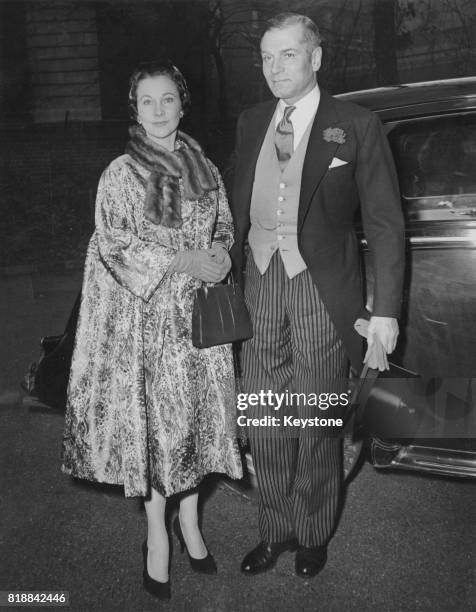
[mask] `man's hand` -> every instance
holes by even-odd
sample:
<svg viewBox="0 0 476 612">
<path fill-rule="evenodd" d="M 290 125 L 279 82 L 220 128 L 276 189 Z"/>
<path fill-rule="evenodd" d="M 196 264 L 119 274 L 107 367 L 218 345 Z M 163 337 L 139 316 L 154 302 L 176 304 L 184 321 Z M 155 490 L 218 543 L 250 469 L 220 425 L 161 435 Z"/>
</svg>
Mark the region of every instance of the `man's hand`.
<svg viewBox="0 0 476 612">
<path fill-rule="evenodd" d="M 372 316 L 368 324 L 367 337 L 368 348 L 364 360 L 370 367 L 382 371 L 389 368 L 387 354 L 392 353 L 395 348 L 399 331 L 397 319 L 390 317 Z"/>
</svg>

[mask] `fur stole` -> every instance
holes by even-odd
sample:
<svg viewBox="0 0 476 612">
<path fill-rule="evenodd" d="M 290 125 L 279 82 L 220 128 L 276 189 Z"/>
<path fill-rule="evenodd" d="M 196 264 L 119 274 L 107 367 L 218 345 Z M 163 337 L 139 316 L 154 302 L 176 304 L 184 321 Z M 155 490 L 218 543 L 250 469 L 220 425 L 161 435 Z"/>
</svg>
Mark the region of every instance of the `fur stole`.
<svg viewBox="0 0 476 612">
<path fill-rule="evenodd" d="M 177 137 L 178 148 L 172 152 L 157 144 L 147 137 L 142 127 L 138 126 L 132 126 L 129 131 L 130 139 L 124 151 L 150 172 L 146 187 L 146 196 L 144 210 L 145 217 L 151 222 L 174 228 L 180 227 L 182 222 L 179 177 L 183 180 L 184 198 L 194 200 L 204 196 L 207 192 L 217 189 L 217 185 L 200 145 L 192 138 L 179 130 Z"/>
</svg>

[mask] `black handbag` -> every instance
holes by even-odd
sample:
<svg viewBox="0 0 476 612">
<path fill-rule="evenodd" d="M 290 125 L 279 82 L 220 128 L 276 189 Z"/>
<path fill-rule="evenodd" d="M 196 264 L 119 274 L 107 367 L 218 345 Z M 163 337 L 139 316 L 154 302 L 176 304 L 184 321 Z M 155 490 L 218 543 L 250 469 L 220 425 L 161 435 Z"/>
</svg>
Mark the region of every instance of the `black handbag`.
<svg viewBox="0 0 476 612">
<path fill-rule="evenodd" d="M 253 330 L 251 320 L 241 288 L 232 280 L 227 284 L 219 284 L 212 286 L 206 286 L 196 290 L 192 316 L 192 345 L 198 348 L 206 348 L 222 344 L 249 339 L 253 336 Z"/>
</svg>

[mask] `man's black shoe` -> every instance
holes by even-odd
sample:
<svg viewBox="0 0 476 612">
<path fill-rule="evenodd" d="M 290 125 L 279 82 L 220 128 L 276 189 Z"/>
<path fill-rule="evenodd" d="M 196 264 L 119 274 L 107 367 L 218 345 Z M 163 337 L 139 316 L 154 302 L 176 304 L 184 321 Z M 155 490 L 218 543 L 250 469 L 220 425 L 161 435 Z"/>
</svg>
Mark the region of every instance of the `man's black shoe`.
<svg viewBox="0 0 476 612">
<path fill-rule="evenodd" d="M 295 539 L 291 539 L 283 542 L 269 542 L 263 541 L 255 548 L 246 555 L 241 565 L 241 571 L 246 574 L 251 575 L 257 574 L 265 571 L 274 566 L 280 554 L 286 551 L 294 551 L 297 547 L 297 543 Z"/>
<path fill-rule="evenodd" d="M 322 570 L 326 563 L 327 559 L 327 546 L 322 546 L 308 547 L 300 546 L 296 552 L 295 565 L 296 574 L 304 578 L 309 578 L 315 576 Z"/>
</svg>

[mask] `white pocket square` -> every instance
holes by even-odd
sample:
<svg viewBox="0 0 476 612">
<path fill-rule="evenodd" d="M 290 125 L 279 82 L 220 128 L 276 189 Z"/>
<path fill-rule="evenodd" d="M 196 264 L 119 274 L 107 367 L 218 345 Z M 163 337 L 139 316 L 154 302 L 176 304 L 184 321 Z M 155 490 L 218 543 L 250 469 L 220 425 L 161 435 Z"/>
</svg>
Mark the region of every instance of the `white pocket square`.
<svg viewBox="0 0 476 612">
<path fill-rule="evenodd" d="M 332 160 L 331 165 L 330 163 L 329 168 L 333 168 L 347 164 L 349 163 L 336 157 L 335 156 Z"/>
</svg>

